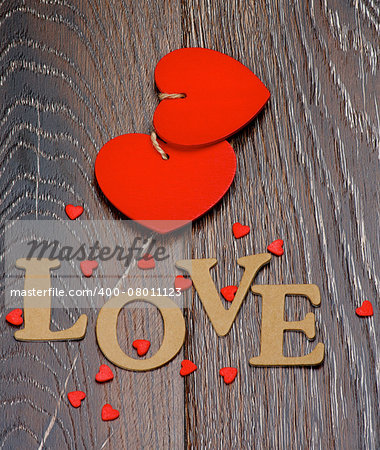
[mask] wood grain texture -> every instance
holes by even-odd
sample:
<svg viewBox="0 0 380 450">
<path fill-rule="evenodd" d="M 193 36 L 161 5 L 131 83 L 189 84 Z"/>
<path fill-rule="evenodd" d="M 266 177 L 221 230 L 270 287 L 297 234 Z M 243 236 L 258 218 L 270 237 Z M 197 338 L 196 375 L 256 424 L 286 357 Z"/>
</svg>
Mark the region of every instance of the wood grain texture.
<svg viewBox="0 0 380 450">
<path fill-rule="evenodd" d="M 228 336 L 218 339 L 196 294 L 185 309 L 188 335 L 183 353 L 163 369 L 140 375 L 116 369 L 116 382 L 100 388 L 92 380 L 103 359 L 94 337 L 95 310 L 56 310 L 53 316 L 54 325 L 61 329 L 70 325 L 83 311 L 89 314 L 88 334 L 82 343 L 17 343 L 9 326 L 1 326 L 1 406 L 0 448 L 298 448 L 379 448 L 380 398 L 378 300 L 379 286 L 379 122 L 378 93 L 380 7 L 372 0 L 339 1 L 231 0 L 133 1 L 13 0 L 0 2 L 1 64 L 0 80 L 1 110 L 0 184 L 2 232 L 19 218 L 65 219 L 65 203 L 83 204 L 85 211 L 83 219 L 121 219 L 96 186 L 93 169 L 97 152 L 110 137 L 129 132 L 150 132 L 152 115 L 157 102 L 152 75 L 158 59 L 172 49 L 190 46 L 207 47 L 227 53 L 251 68 L 272 92 L 271 100 L 259 117 L 230 141 L 238 156 L 237 176 L 229 192 L 215 209 L 194 224 L 189 254 L 195 257 L 217 257 L 219 262 L 213 273 L 218 287 L 237 283 L 242 275 L 236 263 L 238 257 L 263 251 L 277 237 L 285 240 L 285 256 L 276 258 L 259 274 L 255 283 L 315 283 L 321 288 L 322 304 L 315 312 L 317 321 L 317 340 L 326 343 L 325 363 L 319 368 L 252 368 L 247 361 L 259 352 L 261 299 L 249 294 Z M 154 341 L 162 335 L 158 313 L 125 311 L 119 325 L 125 347 L 144 329 Z M 289 320 L 301 319 L 313 307 L 303 298 L 289 298 L 285 314 Z M 286 333 L 285 344 L 287 354 L 298 354 L 314 348 L 301 334 Z M 62 391 L 85 388 L 89 396 L 80 411 L 68 408 Z M 99 420 L 101 404 L 112 400 L 121 411 L 121 420 L 107 425 Z M 199 370 L 182 381 L 177 370 L 183 355 L 197 363 Z M 238 379 L 226 387 L 217 372 L 228 364 L 239 368 Z M 372 301 L 375 317 L 360 320 L 353 311 L 365 298 Z M 235 221 L 251 225 L 251 234 L 235 241 L 230 228 Z M 5 310 L 2 305 L 0 320 L 4 324 Z"/>
</svg>

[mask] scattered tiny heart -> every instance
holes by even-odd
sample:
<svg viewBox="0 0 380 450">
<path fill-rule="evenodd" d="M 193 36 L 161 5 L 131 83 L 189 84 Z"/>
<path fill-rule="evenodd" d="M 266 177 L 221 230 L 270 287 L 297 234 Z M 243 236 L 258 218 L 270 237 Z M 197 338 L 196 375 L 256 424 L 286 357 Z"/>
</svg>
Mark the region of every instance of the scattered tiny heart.
<svg viewBox="0 0 380 450">
<path fill-rule="evenodd" d="M 23 319 L 22 315 L 23 313 L 22 309 L 18 308 L 13 310 L 6 315 L 6 321 L 11 324 L 16 326 L 20 326 L 23 322 Z"/>
<path fill-rule="evenodd" d="M 67 215 L 71 220 L 75 220 L 77 218 L 82 214 L 84 210 L 82 206 L 75 206 L 71 204 L 67 204 L 69 205 L 66 205 L 65 210 Z"/>
<path fill-rule="evenodd" d="M 232 383 L 235 379 L 237 375 L 237 369 L 232 367 L 225 367 L 221 369 L 220 369 L 219 373 L 223 378 L 225 383 L 228 384 Z"/>
<path fill-rule="evenodd" d="M 80 262 L 80 267 L 82 272 L 84 276 L 89 277 L 91 277 L 93 273 L 93 270 L 97 268 L 98 266 L 98 262 L 94 260 L 86 260 Z"/>
<path fill-rule="evenodd" d="M 111 408 L 113 407 L 109 404 L 105 404 L 102 408 L 101 415 L 103 421 L 110 421 L 115 419 L 119 417 L 120 414 L 118 410 Z"/>
<path fill-rule="evenodd" d="M 284 241 L 281 239 L 277 239 L 270 244 L 268 245 L 267 250 L 271 253 L 277 256 L 279 256 L 283 255 L 284 251 L 283 247 Z"/>
<path fill-rule="evenodd" d="M 235 238 L 240 238 L 246 235 L 250 232 L 250 227 L 246 225 L 243 225 L 237 222 L 238 223 L 234 223 L 232 228 Z"/>
<path fill-rule="evenodd" d="M 191 361 L 186 359 L 181 362 L 181 367 L 180 374 L 181 376 L 185 376 L 190 374 L 197 370 L 197 366 Z"/>
<path fill-rule="evenodd" d="M 145 254 L 138 262 L 138 267 L 143 270 L 146 270 L 155 268 L 155 261 L 152 255 L 148 254 Z"/>
<path fill-rule="evenodd" d="M 238 287 L 233 285 L 229 286 L 227 286 L 221 289 L 221 293 L 225 299 L 226 300 L 230 302 L 232 302 L 238 289 Z"/>
<path fill-rule="evenodd" d="M 373 314 L 373 308 L 371 302 L 367 300 L 365 300 L 360 307 L 356 308 L 356 313 L 358 316 L 365 317 L 372 316 Z"/>
<path fill-rule="evenodd" d="M 137 350 L 137 354 L 140 356 L 145 356 L 148 351 L 150 347 L 151 344 L 149 340 L 139 339 L 133 341 L 132 346 Z"/>
<path fill-rule="evenodd" d="M 99 371 L 96 375 L 95 377 L 96 381 L 100 382 L 104 382 L 112 380 L 114 377 L 114 375 L 112 371 L 107 365 L 103 364 L 102 364 L 99 369 Z"/>
<path fill-rule="evenodd" d="M 176 289 L 180 289 L 181 292 L 187 290 L 191 288 L 192 284 L 192 280 L 189 278 L 185 278 L 185 277 L 181 275 L 177 275 L 175 279 L 175 287 Z"/>
<path fill-rule="evenodd" d="M 69 402 L 70 402 L 73 407 L 77 408 L 81 406 L 81 400 L 83 400 L 86 396 L 86 394 L 82 391 L 72 391 L 67 394 Z"/>
</svg>

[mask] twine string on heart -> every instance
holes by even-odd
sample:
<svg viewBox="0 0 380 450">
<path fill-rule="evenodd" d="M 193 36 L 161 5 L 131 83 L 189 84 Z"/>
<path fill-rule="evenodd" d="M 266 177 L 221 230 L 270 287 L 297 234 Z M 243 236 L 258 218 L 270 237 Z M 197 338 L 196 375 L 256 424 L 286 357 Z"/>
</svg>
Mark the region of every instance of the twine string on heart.
<svg viewBox="0 0 380 450">
<path fill-rule="evenodd" d="M 182 93 L 161 93 L 161 91 L 158 95 L 159 100 L 161 101 L 167 99 L 174 99 L 185 98 L 186 96 L 186 94 Z"/>
<path fill-rule="evenodd" d="M 159 152 L 162 158 L 162 159 L 167 160 L 169 159 L 169 155 L 165 153 L 165 152 L 159 144 L 157 139 L 157 135 L 155 131 L 154 130 L 151 134 L 151 139 L 153 147 Z M 160 101 L 167 99 L 174 99 L 185 98 L 187 94 L 181 93 L 160 93 L 159 92 L 158 97 Z"/>
<path fill-rule="evenodd" d="M 161 147 L 158 142 L 157 137 L 157 135 L 154 130 L 151 134 L 151 141 L 153 146 L 161 156 L 163 158 L 161 159 L 167 160 L 169 159 L 169 155 L 165 153 L 165 152 Z"/>
</svg>

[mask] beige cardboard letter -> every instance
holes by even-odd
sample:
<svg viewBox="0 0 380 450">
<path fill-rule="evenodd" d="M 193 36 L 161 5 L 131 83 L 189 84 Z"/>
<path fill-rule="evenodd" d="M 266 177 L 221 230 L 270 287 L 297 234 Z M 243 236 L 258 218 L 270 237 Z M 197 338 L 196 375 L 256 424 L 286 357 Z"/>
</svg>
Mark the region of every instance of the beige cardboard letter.
<svg viewBox="0 0 380 450">
<path fill-rule="evenodd" d="M 170 298 L 162 296 L 152 296 L 140 297 L 123 294 L 119 296 L 111 298 L 101 309 L 98 316 L 96 327 L 96 332 L 98 344 L 105 357 L 114 364 L 124 369 L 136 371 L 148 371 L 159 367 L 165 364 L 175 357 L 180 350 L 184 342 L 186 331 L 185 321 L 180 309 Z M 162 316 L 164 324 L 164 335 L 161 347 L 151 358 L 138 360 L 125 354 L 119 345 L 117 337 L 117 318 L 123 306 L 134 301 L 144 301 L 152 304 L 158 308 Z"/>
<path fill-rule="evenodd" d="M 189 273 L 208 316 L 216 332 L 220 336 L 224 336 L 229 332 L 252 282 L 258 271 L 262 266 L 270 261 L 271 256 L 268 252 L 263 254 L 251 255 L 238 259 L 238 264 L 245 269 L 244 273 L 234 299 L 231 306 L 228 310 L 223 306 L 218 292 L 213 281 L 209 270 L 218 263 L 215 258 L 207 259 L 182 260 L 175 263 L 177 267 L 185 270 Z"/>
<path fill-rule="evenodd" d="M 262 296 L 261 344 L 261 352 L 258 357 L 254 357 L 249 360 L 250 364 L 254 366 L 311 366 L 320 364 L 323 360 L 324 356 L 324 344 L 318 343 L 312 352 L 306 355 L 297 357 L 285 357 L 283 354 L 283 344 L 284 338 L 283 334 L 285 330 L 294 330 L 304 332 L 309 339 L 315 339 L 315 317 L 313 313 L 308 313 L 302 321 L 284 321 L 284 317 L 285 295 L 297 295 L 306 296 L 314 306 L 319 306 L 321 301 L 319 289 L 315 284 L 293 285 L 262 285 L 252 286 L 252 292 Z"/>
<path fill-rule="evenodd" d="M 24 287 L 26 294 L 24 297 L 24 328 L 15 332 L 15 339 L 22 341 L 68 340 L 68 339 L 77 340 L 81 339 L 85 336 L 87 324 L 87 316 L 82 314 L 73 326 L 65 330 L 55 331 L 50 331 L 51 309 L 51 296 L 49 290 L 51 286 L 50 269 L 55 269 L 61 266 L 59 260 L 52 260 L 45 258 L 40 259 L 34 258 L 29 260 L 23 258 L 16 261 L 17 268 L 25 269 L 25 280 Z M 30 295 L 34 291 L 41 291 L 42 295 Z"/>
</svg>

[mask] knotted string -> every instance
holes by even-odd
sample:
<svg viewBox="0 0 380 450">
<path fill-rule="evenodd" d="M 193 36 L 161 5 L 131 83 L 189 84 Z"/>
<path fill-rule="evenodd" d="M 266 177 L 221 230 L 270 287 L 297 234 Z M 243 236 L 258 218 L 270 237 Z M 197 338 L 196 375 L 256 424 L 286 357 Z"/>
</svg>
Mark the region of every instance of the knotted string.
<svg viewBox="0 0 380 450">
<path fill-rule="evenodd" d="M 151 134 L 151 141 L 153 146 L 157 151 L 161 155 L 162 159 L 167 160 L 169 159 L 169 155 L 165 153 L 165 152 L 161 147 L 158 142 L 157 138 L 157 134 L 154 130 Z M 186 94 L 182 93 L 178 94 L 179 93 L 159 93 L 158 96 L 160 101 L 167 99 L 174 99 L 185 98 Z"/>
<path fill-rule="evenodd" d="M 160 146 L 157 139 L 157 135 L 155 131 L 154 130 L 151 134 L 151 139 L 153 147 L 159 152 L 162 158 L 162 159 L 167 160 L 170 158 Z"/>
<path fill-rule="evenodd" d="M 174 99 L 185 98 L 186 96 L 186 94 L 182 93 L 159 93 L 158 96 L 160 101 L 164 100 L 165 99 Z"/>
</svg>

